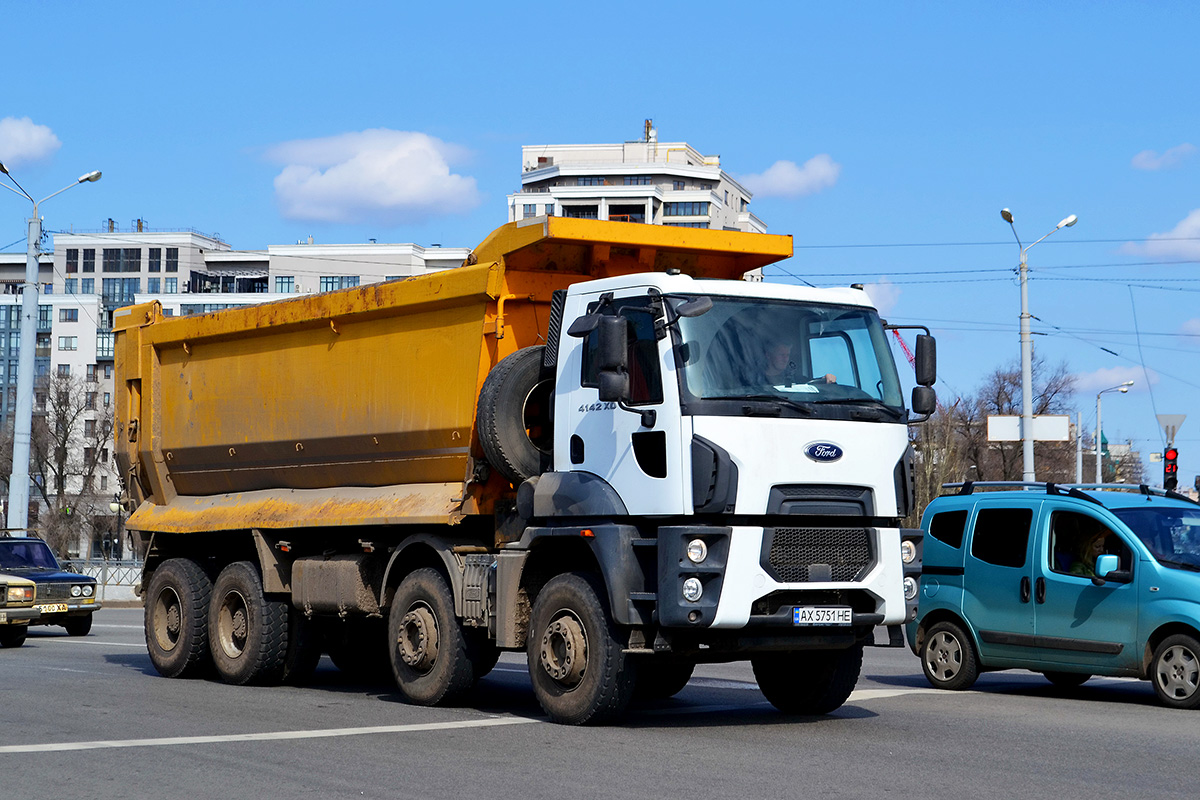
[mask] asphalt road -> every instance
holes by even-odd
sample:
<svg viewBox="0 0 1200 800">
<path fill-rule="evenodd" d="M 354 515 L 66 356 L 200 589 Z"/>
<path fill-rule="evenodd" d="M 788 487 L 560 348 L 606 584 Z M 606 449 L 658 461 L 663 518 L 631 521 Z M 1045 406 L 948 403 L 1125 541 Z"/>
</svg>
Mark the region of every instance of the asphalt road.
<svg viewBox="0 0 1200 800">
<path fill-rule="evenodd" d="M 1194 760 L 1200 749 L 1200 713 L 1159 708 L 1149 683 L 1097 678 L 1077 690 L 1063 692 L 1031 672 L 985 674 L 972 692 L 950 693 L 929 689 L 908 650 L 869 649 L 858 689 L 845 706 L 825 718 L 788 718 L 776 712 L 757 691 L 748 664 L 703 667 L 678 697 L 634 711 L 620 725 L 575 729 L 547 723 L 533 697 L 522 657 L 506 654 L 466 707 L 432 709 L 404 705 L 388 686 L 350 682 L 325 658 L 311 687 L 235 687 L 205 680 L 170 680 L 158 677 L 145 654 L 140 609 L 102 609 L 88 637 L 68 638 L 61 628 L 34 628 L 23 648 L 0 650 L 0 799 L 13 798 L 358 798 L 679 798 L 921 797 L 1195 797 Z"/>
</svg>

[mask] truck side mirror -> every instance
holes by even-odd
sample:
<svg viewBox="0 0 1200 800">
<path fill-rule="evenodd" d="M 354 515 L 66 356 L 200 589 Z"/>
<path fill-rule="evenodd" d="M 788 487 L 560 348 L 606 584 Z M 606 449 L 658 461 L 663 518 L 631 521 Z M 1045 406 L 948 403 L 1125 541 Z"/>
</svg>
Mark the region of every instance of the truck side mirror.
<svg viewBox="0 0 1200 800">
<path fill-rule="evenodd" d="M 914 368 L 917 382 L 920 386 L 931 387 L 936 381 L 936 340 L 932 335 L 920 334 L 916 338 L 916 347 Z"/>
<path fill-rule="evenodd" d="M 932 415 L 936 409 L 936 392 L 931 387 L 925 386 L 917 386 L 912 389 L 911 404 L 911 408 L 914 413 L 926 417 Z"/>
<path fill-rule="evenodd" d="M 628 321 L 622 316 L 604 316 L 599 318 L 596 330 L 597 334 L 596 362 L 597 370 L 599 399 L 604 402 L 619 402 L 629 397 L 628 354 Z"/>
</svg>

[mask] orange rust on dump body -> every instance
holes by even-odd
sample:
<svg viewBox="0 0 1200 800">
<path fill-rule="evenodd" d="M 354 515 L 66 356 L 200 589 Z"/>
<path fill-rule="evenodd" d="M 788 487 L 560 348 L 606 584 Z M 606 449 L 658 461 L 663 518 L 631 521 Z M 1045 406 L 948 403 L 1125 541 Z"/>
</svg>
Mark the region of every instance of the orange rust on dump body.
<svg viewBox="0 0 1200 800">
<path fill-rule="evenodd" d="M 119 309 L 114 316 L 117 387 L 115 453 L 132 499 L 142 507 L 128 522 L 133 530 L 189 530 L 453 521 L 465 514 L 490 513 L 496 500 L 513 490 L 494 476 L 484 485 L 469 484 L 474 459 L 481 457 L 475 431 L 476 401 L 484 379 L 499 360 L 518 349 L 545 343 L 552 292 L 584 280 L 673 268 L 697 277 L 733 279 L 791 254 L 791 237 L 550 217 L 502 225 L 477 247 L 468 266 L 382 283 L 189 317 L 165 318 L 157 302 Z M 371 497 L 333 504 L 323 491 L 345 487 L 384 489 Z M 404 487 L 455 486 L 449 501 L 442 490 L 398 491 Z"/>
</svg>

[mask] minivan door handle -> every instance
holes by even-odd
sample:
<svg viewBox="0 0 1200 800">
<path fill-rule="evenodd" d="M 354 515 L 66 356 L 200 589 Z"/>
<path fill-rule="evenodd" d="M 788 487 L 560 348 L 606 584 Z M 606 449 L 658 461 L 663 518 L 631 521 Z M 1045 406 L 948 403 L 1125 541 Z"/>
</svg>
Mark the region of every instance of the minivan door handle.
<svg viewBox="0 0 1200 800">
<path fill-rule="evenodd" d="M 1029 576 L 1026 576 L 1021 578 L 1020 587 L 1020 597 L 1022 603 L 1028 603 L 1030 599 L 1031 588 Z"/>
<path fill-rule="evenodd" d="M 1039 577 L 1036 582 L 1036 602 L 1039 604 L 1044 604 L 1046 596 L 1046 585 L 1044 577 Z"/>
</svg>

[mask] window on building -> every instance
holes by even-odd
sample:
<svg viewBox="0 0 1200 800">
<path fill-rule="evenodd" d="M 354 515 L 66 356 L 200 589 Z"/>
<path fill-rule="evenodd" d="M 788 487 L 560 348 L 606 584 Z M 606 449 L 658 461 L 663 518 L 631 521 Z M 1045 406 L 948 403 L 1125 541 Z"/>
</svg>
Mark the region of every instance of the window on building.
<svg viewBox="0 0 1200 800">
<path fill-rule="evenodd" d="M 122 250 L 119 248 L 104 248 L 102 251 L 102 272 L 118 272 L 122 270 L 120 266 Z"/>
<path fill-rule="evenodd" d="M 295 290 L 295 280 L 294 276 L 277 275 L 275 278 L 275 292 L 280 293 L 293 293 Z"/>
<path fill-rule="evenodd" d="M 37 333 L 35 341 L 35 356 L 41 358 L 50 356 L 51 346 L 51 335 L 48 333 Z M 45 369 L 42 369 L 41 374 L 45 375 Z M 45 367 L 47 365 L 39 365 L 39 368 Z"/>
<path fill-rule="evenodd" d="M 89 364 L 86 368 L 86 379 L 90 382 L 95 382 L 97 378 L 97 364 Z"/>
<path fill-rule="evenodd" d="M 90 464 L 94 463 L 95 448 L 91 447 L 84 447 L 85 464 Z"/>
<path fill-rule="evenodd" d="M 77 322 L 79 311 L 77 308 L 60 308 L 59 321 L 62 322 Z"/>
<path fill-rule="evenodd" d="M 320 276 L 320 287 L 319 291 L 324 292 L 347 288 L 357 287 L 359 284 L 359 276 Z"/>
<path fill-rule="evenodd" d="M 103 404 L 105 408 L 109 408 L 111 401 L 111 393 L 105 392 L 103 395 Z"/>
<path fill-rule="evenodd" d="M 9 347 L 10 355 L 14 357 L 18 356 L 20 344 L 20 332 L 10 332 L 9 337 Z"/>
<path fill-rule="evenodd" d="M 113 376 L 113 364 L 104 364 L 104 378 L 107 380 L 111 380 Z"/>
<path fill-rule="evenodd" d="M 122 272 L 141 272 L 141 252 L 140 248 L 126 248 L 123 250 L 122 265 Z"/>
<path fill-rule="evenodd" d="M 170 294 L 174 294 L 178 292 L 178 278 L 164 278 L 165 288 L 165 293 Z"/>
<path fill-rule="evenodd" d="M 44 391 L 35 391 L 35 406 L 40 410 L 45 410 L 47 402 L 47 393 Z"/>
<path fill-rule="evenodd" d="M 583 206 L 581 205 L 567 205 L 563 207 L 563 216 L 569 218 L 598 219 L 598 206 L 594 205 Z"/>
<path fill-rule="evenodd" d="M 85 408 L 88 410 L 95 410 L 96 406 L 97 393 L 93 391 L 85 392 Z"/>
<path fill-rule="evenodd" d="M 77 294 L 77 287 L 78 279 L 74 278 L 65 279 L 65 293 L 68 295 L 73 295 Z"/>
<path fill-rule="evenodd" d="M 79 251 L 75 248 L 68 248 L 66 251 L 66 263 L 65 270 L 68 274 L 78 272 L 79 264 Z"/>
<path fill-rule="evenodd" d="M 664 216 L 707 216 L 709 212 L 709 202 L 669 202 L 664 204 L 663 209 Z"/>
<path fill-rule="evenodd" d="M 166 257 L 165 272 L 178 272 L 179 264 L 179 248 L 166 248 Z"/>
<path fill-rule="evenodd" d="M 58 349 L 61 351 L 74 351 L 78 349 L 78 336 L 58 336 Z M 61 367 L 67 365 L 59 365 Z"/>
<path fill-rule="evenodd" d="M 52 306 L 44 305 L 39 305 L 38 310 L 38 328 L 42 330 L 50 328 L 52 317 Z"/>
<path fill-rule="evenodd" d="M 527 218 L 531 217 L 536 216 L 536 204 L 523 204 L 523 218 Z"/>
<path fill-rule="evenodd" d="M 85 273 L 95 273 L 95 249 L 84 249 L 82 252 L 82 267 L 81 271 Z"/>
<path fill-rule="evenodd" d="M 102 492 L 107 490 L 108 486 L 108 476 L 102 475 L 100 479 L 101 489 Z"/>
<path fill-rule="evenodd" d="M 623 181 L 625 186 L 644 185 L 652 185 L 651 176 L 625 176 Z"/>
<path fill-rule="evenodd" d="M 700 183 L 700 190 L 712 190 L 713 186 L 711 183 Z"/>
<path fill-rule="evenodd" d="M 546 216 L 555 216 L 555 206 L 552 204 L 548 204 L 544 206 L 544 212 Z"/>
<path fill-rule="evenodd" d="M 679 180 L 673 180 L 673 190 L 684 190 L 686 186 L 685 181 Z"/>
<path fill-rule="evenodd" d="M 95 294 L 94 283 L 94 278 L 85 278 L 81 280 L 81 294 Z"/>
<path fill-rule="evenodd" d="M 576 186 L 600 186 L 605 185 L 605 178 L 594 176 L 581 176 L 577 178 Z"/>
<path fill-rule="evenodd" d="M 150 272 L 161 272 L 161 248 L 148 248 L 147 270 Z"/>
<path fill-rule="evenodd" d="M 87 437 L 95 437 L 96 421 L 93 419 L 87 419 L 84 423 L 84 435 Z"/>
<path fill-rule="evenodd" d="M 708 222 L 665 222 L 662 224 L 666 227 L 672 227 L 693 228 L 706 229 L 710 227 Z"/>
<path fill-rule="evenodd" d="M 97 331 L 96 345 L 98 358 L 114 358 L 114 333 L 111 331 Z M 110 377 L 110 365 L 106 365 L 105 372 L 106 379 Z"/>
<path fill-rule="evenodd" d="M 156 277 L 147 278 L 147 293 L 152 294 L 157 294 L 161 293 L 161 279 Z"/>
<path fill-rule="evenodd" d="M 70 376 L 70 364 L 58 364 L 56 368 L 56 373 L 58 377 L 66 378 Z"/>
</svg>

